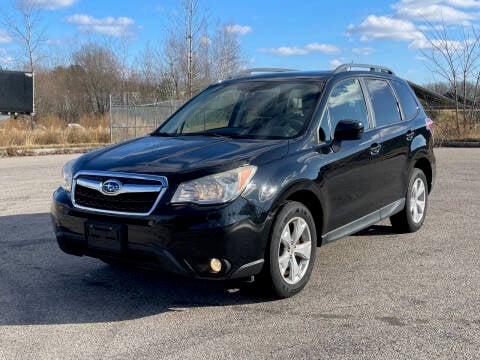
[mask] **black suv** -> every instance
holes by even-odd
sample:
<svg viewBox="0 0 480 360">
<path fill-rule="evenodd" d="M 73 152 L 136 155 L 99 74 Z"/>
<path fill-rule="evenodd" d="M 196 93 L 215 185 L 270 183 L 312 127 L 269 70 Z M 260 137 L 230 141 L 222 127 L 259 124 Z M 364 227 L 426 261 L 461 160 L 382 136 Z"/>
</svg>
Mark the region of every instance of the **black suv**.
<svg viewBox="0 0 480 360">
<path fill-rule="evenodd" d="M 150 135 L 96 150 L 66 164 L 63 169 L 64 183 L 54 194 L 52 213 L 54 228 L 60 248 L 68 254 L 93 256 L 111 264 L 132 264 L 159 268 L 169 272 L 192 277 L 212 279 L 254 278 L 267 282 L 277 297 L 288 297 L 300 291 L 306 284 L 314 266 L 316 247 L 356 232 L 389 217 L 394 229 L 402 232 L 414 232 L 422 226 L 435 176 L 432 124 L 408 84 L 394 75 L 390 69 L 373 65 L 347 64 L 332 71 L 314 72 L 281 71 L 233 78 L 211 85 L 187 103 Z"/>
</svg>

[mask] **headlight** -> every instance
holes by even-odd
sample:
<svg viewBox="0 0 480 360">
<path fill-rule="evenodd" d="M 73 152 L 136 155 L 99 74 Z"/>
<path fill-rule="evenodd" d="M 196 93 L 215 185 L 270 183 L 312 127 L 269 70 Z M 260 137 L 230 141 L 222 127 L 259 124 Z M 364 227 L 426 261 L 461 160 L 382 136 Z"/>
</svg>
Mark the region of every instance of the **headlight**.
<svg viewBox="0 0 480 360">
<path fill-rule="evenodd" d="M 186 203 L 211 204 L 226 203 L 238 197 L 246 188 L 254 174 L 257 168 L 254 166 L 246 166 L 187 182 L 181 183 L 175 193 L 172 199 L 172 203 Z"/>
<path fill-rule="evenodd" d="M 73 176 L 73 165 L 75 161 L 76 160 L 70 160 L 64 165 L 62 169 L 63 181 L 62 186 L 65 190 L 69 192 L 71 191 L 71 187 Z"/>
</svg>

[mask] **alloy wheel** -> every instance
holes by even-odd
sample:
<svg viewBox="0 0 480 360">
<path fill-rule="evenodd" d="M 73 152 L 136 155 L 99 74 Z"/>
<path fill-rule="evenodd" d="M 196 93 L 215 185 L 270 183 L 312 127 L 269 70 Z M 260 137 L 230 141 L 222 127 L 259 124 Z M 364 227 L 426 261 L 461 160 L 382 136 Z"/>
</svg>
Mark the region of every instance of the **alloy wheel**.
<svg viewBox="0 0 480 360">
<path fill-rule="evenodd" d="M 281 275 L 287 284 L 296 284 L 303 278 L 308 268 L 310 261 L 312 243 L 310 230 L 306 221 L 300 217 L 294 217 L 287 222 L 282 231 L 279 244 L 278 259 L 278 263 Z"/>
<path fill-rule="evenodd" d="M 426 188 L 424 183 L 421 178 L 417 178 L 414 183 L 411 190 L 410 199 L 410 209 L 411 215 L 413 222 L 418 223 L 422 220 L 425 211 L 426 199 Z"/>
</svg>

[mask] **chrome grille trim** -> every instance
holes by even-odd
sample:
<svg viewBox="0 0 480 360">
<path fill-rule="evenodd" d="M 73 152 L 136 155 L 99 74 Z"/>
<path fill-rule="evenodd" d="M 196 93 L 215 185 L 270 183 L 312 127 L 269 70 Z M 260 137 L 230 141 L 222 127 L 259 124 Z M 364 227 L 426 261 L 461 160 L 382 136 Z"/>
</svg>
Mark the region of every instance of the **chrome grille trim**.
<svg viewBox="0 0 480 360">
<path fill-rule="evenodd" d="M 117 172 L 95 171 L 96 170 L 88 171 L 82 170 L 75 174 L 72 181 L 71 198 L 72 203 L 75 208 L 101 214 L 114 215 L 143 216 L 147 216 L 151 214 L 158 205 L 168 186 L 168 181 L 166 177 L 146 174 L 133 173 Z M 159 182 L 161 185 L 137 184 L 123 184 L 121 191 L 117 194 L 139 193 L 154 192 L 158 192 L 157 197 L 151 209 L 147 212 L 131 212 L 108 210 L 88 207 L 77 204 L 75 200 L 75 189 L 77 184 L 84 187 L 97 191 L 102 195 L 101 187 L 102 183 L 94 180 L 79 178 L 82 176 L 94 176 L 119 179 L 118 178 L 133 180 L 145 180 Z"/>
<path fill-rule="evenodd" d="M 123 185 L 119 192 L 111 195 L 112 196 L 116 196 L 125 193 L 135 193 L 154 192 L 158 192 L 162 190 L 163 185 L 155 185 L 123 184 Z M 77 179 L 76 184 L 80 185 L 84 187 L 99 191 L 99 192 L 104 193 L 102 190 L 102 186 L 103 182 L 96 181 L 87 179 L 83 179 L 79 178 L 81 179 Z"/>
</svg>

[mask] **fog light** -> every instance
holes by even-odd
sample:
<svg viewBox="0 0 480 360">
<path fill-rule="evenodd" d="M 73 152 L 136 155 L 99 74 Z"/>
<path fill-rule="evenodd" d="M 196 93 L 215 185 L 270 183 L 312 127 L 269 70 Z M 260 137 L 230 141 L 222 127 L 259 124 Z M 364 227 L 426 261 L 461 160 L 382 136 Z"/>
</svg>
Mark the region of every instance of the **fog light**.
<svg viewBox="0 0 480 360">
<path fill-rule="evenodd" d="M 216 273 L 220 272 L 222 268 L 222 264 L 220 260 L 216 258 L 212 258 L 211 260 L 210 258 L 210 268 L 212 273 Z"/>
</svg>

